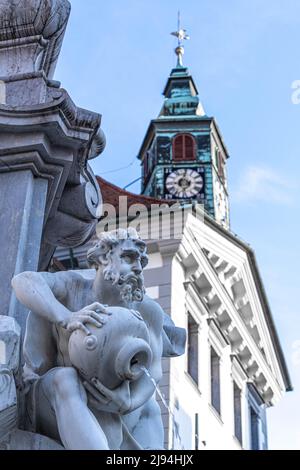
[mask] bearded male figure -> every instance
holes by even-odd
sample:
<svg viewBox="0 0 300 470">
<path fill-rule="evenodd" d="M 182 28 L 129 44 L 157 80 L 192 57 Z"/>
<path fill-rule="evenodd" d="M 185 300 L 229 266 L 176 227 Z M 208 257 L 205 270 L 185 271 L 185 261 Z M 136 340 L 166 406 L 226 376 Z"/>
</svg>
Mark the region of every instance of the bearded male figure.
<svg viewBox="0 0 300 470">
<path fill-rule="evenodd" d="M 161 357 L 180 356 L 184 352 L 186 336 L 185 330 L 177 328 L 157 303 L 145 295 L 143 269 L 147 264 L 146 246 L 135 230 L 129 229 L 102 234 L 98 243 L 88 252 L 88 262 L 95 269 L 54 273 L 23 273 L 13 279 L 12 284 L 19 301 L 31 310 L 28 318 L 24 346 L 25 365 L 24 370 L 24 380 L 27 385 L 27 408 L 32 430 L 61 442 L 66 449 L 108 450 L 123 449 L 163 449 L 163 429 L 160 410 L 155 398 L 155 384 L 159 383 L 162 375 Z M 149 374 L 145 373 L 134 383 L 125 380 L 113 391 L 99 381 L 92 383 L 83 380 L 71 362 L 69 354 L 69 341 L 73 331 L 80 330 L 87 336 L 91 335 L 90 328 L 101 328 L 109 321 L 109 307 L 121 307 L 137 311 L 147 326 L 152 357 Z"/>
</svg>

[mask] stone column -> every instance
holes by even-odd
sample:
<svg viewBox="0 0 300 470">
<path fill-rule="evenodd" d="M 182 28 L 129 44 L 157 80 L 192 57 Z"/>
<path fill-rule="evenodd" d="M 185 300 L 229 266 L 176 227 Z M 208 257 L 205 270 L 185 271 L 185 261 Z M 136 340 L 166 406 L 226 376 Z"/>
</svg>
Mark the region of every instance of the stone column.
<svg viewBox="0 0 300 470">
<path fill-rule="evenodd" d="M 47 195 L 48 185 L 47 180 L 40 178 L 35 178 L 33 174 L 30 170 L 26 170 L 16 172 L 0 173 L 0 263 L 1 280 L 0 287 L 1 296 L 0 315 L 16 316 L 16 306 L 15 297 L 11 295 L 11 280 L 15 273 L 30 270 L 37 270 L 39 259 L 39 249 L 41 242 L 42 231 L 44 219 L 45 203 Z M 16 318 L 21 325 L 24 319 L 20 318 Z"/>
<path fill-rule="evenodd" d="M 105 145 L 105 137 L 100 129 L 101 115 L 79 108 L 74 104 L 68 94 L 53 77 L 70 11 L 69 0 L 2 0 L 0 6 L 0 291 L 0 315 L 15 317 L 24 333 L 27 312 L 16 302 L 10 286 L 12 277 L 23 271 L 46 270 L 56 246 L 73 247 L 83 244 L 92 236 L 98 219 L 101 214 L 101 195 L 88 161 L 101 153 Z"/>
</svg>

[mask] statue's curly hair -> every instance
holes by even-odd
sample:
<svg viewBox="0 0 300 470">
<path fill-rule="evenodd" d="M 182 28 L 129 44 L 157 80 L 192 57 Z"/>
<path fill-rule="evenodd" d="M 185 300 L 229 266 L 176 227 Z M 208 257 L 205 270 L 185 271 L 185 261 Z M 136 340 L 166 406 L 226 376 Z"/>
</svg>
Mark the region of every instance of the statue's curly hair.
<svg viewBox="0 0 300 470">
<path fill-rule="evenodd" d="M 88 251 L 87 256 L 87 260 L 91 268 L 97 269 L 101 266 L 107 266 L 111 261 L 111 255 L 114 248 L 123 242 L 127 240 L 131 240 L 137 247 L 141 254 L 141 263 L 143 267 L 146 267 L 148 263 L 148 260 L 146 244 L 140 237 L 137 231 L 131 227 L 127 229 L 120 229 L 110 232 L 105 232 L 100 235 L 99 239 L 93 247 Z"/>
</svg>

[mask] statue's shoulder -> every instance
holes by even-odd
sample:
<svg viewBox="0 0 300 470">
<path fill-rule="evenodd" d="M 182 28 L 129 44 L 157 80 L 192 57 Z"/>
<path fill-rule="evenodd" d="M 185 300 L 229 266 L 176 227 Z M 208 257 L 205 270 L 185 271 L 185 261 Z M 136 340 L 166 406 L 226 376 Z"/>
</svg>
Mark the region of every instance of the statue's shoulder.
<svg viewBox="0 0 300 470">
<path fill-rule="evenodd" d="M 141 303 L 142 306 L 146 308 L 146 307 L 150 307 L 156 305 L 160 305 L 157 302 L 146 294 L 145 294 L 143 299 Z"/>
<path fill-rule="evenodd" d="M 137 310 L 140 310 L 143 315 L 143 313 L 149 315 L 152 320 L 156 318 L 159 322 L 159 323 L 163 320 L 164 316 L 164 312 L 162 308 L 158 302 L 151 298 L 147 295 L 145 295 L 144 298 L 139 307 L 137 305 Z"/>
<path fill-rule="evenodd" d="M 71 273 L 74 278 L 79 278 L 90 281 L 94 281 L 94 280 L 96 276 L 96 270 L 94 269 L 86 269 L 82 270 L 69 271 L 70 274 Z"/>
<path fill-rule="evenodd" d="M 45 279 L 51 287 L 54 294 L 57 298 L 62 299 L 68 297 L 71 293 L 79 290 L 84 291 L 90 288 L 94 281 L 96 274 L 95 270 L 78 270 L 74 271 L 63 271 L 48 275 L 53 277 Z"/>
<path fill-rule="evenodd" d="M 67 282 L 80 281 L 94 281 L 94 280 L 96 276 L 96 270 L 92 269 L 88 269 L 84 270 L 78 270 L 62 271 L 51 274 L 55 279 L 59 281 L 59 280 Z"/>
</svg>

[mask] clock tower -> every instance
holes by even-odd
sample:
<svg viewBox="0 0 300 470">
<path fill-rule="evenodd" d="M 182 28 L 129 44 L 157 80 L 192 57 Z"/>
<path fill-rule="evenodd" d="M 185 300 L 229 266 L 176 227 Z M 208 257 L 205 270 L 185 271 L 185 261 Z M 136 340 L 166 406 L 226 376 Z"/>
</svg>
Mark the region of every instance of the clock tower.
<svg viewBox="0 0 300 470">
<path fill-rule="evenodd" d="M 197 87 L 187 67 L 183 66 L 183 41 L 189 38 L 179 24 L 178 31 L 173 33 L 178 39 L 178 46 L 175 51 L 177 56 L 177 65 L 171 72 L 163 93 L 165 100 L 161 111 L 157 119 L 152 120 L 150 124 L 138 155 L 142 165 L 142 194 L 160 199 L 178 200 L 184 203 L 198 202 L 203 204 L 207 213 L 225 228 L 229 228 L 229 207 L 226 170 L 226 162 L 229 156 L 218 126 L 214 118 L 207 116 L 199 99 Z"/>
</svg>

